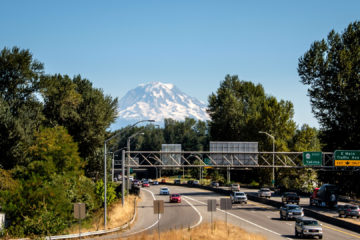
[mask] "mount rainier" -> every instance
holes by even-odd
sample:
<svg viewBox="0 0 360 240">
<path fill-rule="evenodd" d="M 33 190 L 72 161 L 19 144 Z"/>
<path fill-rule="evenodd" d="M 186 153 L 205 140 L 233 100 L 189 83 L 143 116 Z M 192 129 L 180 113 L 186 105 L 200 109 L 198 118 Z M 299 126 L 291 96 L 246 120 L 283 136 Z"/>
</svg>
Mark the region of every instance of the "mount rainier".
<svg viewBox="0 0 360 240">
<path fill-rule="evenodd" d="M 119 101 L 118 117 L 112 128 L 116 125 L 116 127 L 122 127 L 140 120 L 149 119 L 153 119 L 157 122 L 161 122 L 166 118 L 170 118 L 176 120 L 183 120 L 187 117 L 202 121 L 209 120 L 209 116 L 206 112 L 206 105 L 195 98 L 184 93 L 172 84 L 156 82 L 151 82 L 153 83 L 142 84 L 126 93 Z"/>
</svg>

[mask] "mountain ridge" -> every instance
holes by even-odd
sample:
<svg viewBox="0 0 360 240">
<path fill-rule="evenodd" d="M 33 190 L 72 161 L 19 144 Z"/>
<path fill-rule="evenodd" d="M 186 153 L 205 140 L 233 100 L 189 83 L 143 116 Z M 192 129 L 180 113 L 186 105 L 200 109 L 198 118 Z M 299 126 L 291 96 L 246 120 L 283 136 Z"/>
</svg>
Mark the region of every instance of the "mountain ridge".
<svg viewBox="0 0 360 240">
<path fill-rule="evenodd" d="M 206 104 L 193 97 L 190 96 L 183 92 L 173 84 L 169 83 L 153 82 L 145 83 L 139 85 L 135 88 L 130 90 L 119 100 L 118 117 L 114 125 L 123 125 L 125 126 L 133 122 L 145 119 L 152 119 L 157 122 L 161 122 L 166 118 L 171 118 L 180 121 L 184 120 L 186 117 L 204 121 L 209 120 L 209 116 L 206 111 Z"/>
</svg>

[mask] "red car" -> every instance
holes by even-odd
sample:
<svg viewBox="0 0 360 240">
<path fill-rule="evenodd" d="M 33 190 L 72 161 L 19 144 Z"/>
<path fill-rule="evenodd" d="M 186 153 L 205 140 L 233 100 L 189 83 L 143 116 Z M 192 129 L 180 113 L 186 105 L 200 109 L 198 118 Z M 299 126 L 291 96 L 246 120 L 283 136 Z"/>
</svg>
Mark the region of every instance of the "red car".
<svg viewBox="0 0 360 240">
<path fill-rule="evenodd" d="M 145 181 L 142 183 L 142 187 L 150 187 L 150 186 L 149 182 Z"/>
<path fill-rule="evenodd" d="M 171 194 L 170 197 L 170 202 L 174 202 L 181 203 L 181 198 L 180 194 Z"/>
</svg>

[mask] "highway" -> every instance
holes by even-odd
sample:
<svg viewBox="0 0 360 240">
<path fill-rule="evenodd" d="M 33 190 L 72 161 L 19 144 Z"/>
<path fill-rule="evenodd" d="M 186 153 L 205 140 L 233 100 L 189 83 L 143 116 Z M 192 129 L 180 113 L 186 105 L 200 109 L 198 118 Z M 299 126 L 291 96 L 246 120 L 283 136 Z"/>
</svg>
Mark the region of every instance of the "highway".
<svg viewBox="0 0 360 240">
<path fill-rule="evenodd" d="M 182 203 L 169 203 L 169 196 L 159 195 L 161 185 L 141 189 L 141 201 L 138 205 L 138 214 L 137 219 L 133 227 L 129 230 L 123 233 L 114 234 L 100 237 L 103 239 L 110 239 L 128 236 L 134 234 L 157 231 L 159 223 L 160 231 L 165 231 L 169 229 L 194 227 L 205 221 L 210 223 L 211 215 L 207 210 L 206 204 L 208 199 L 216 199 L 219 204 L 220 198 L 227 197 L 207 190 L 195 188 L 189 188 L 181 186 L 167 186 L 171 193 L 180 193 L 182 196 Z M 279 210 L 273 207 L 261 204 L 256 202 L 248 201 L 247 205 L 234 205 L 232 210 L 230 210 L 226 213 L 218 208 L 213 214 L 213 219 L 218 220 L 225 221 L 226 217 L 229 223 L 239 226 L 249 232 L 261 234 L 270 240 L 281 239 L 295 239 L 294 232 L 294 226 L 295 222 L 292 220 L 287 221 L 279 219 Z M 323 239 L 333 240 L 346 239 L 360 239 L 360 234 L 343 229 L 322 222 L 323 230 Z M 158 215 L 153 214 L 153 209 L 152 207 L 154 199 L 165 201 L 165 206 L 164 213 L 158 222 Z"/>
</svg>

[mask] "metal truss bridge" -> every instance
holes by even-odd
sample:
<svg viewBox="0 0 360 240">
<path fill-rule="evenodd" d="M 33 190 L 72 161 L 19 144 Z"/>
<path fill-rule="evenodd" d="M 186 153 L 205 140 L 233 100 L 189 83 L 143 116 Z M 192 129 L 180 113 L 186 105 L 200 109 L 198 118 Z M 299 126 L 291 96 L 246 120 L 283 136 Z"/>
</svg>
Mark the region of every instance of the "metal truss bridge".
<svg viewBox="0 0 360 240">
<path fill-rule="evenodd" d="M 303 161 L 303 152 L 208 152 L 204 151 L 198 152 L 189 151 L 175 152 L 153 151 L 124 151 L 123 156 L 125 156 L 125 166 L 133 168 L 146 168 L 150 167 L 163 168 L 173 168 L 196 167 L 237 169 L 244 168 L 246 169 L 257 168 L 314 168 L 328 169 L 339 168 L 334 166 L 333 152 L 322 152 L 322 165 L 316 165 L 304 166 Z M 114 164 L 119 166 L 123 160 L 115 160 Z"/>
</svg>

